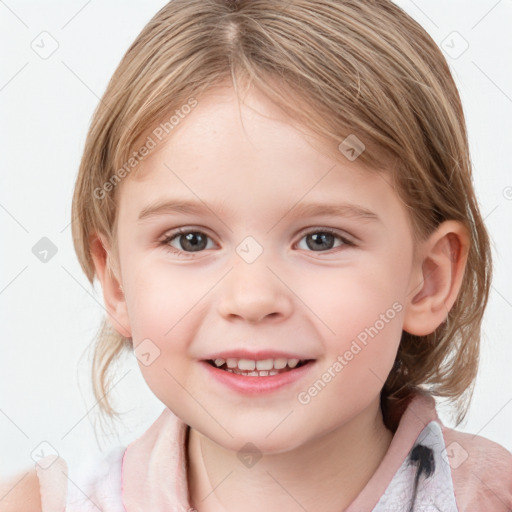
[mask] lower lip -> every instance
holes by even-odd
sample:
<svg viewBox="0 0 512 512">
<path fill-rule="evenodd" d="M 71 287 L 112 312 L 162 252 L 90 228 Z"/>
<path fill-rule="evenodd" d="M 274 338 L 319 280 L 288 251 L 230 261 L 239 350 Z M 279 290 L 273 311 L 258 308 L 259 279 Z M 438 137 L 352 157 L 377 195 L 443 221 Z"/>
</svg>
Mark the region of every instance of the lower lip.
<svg viewBox="0 0 512 512">
<path fill-rule="evenodd" d="M 270 393 L 293 383 L 304 377 L 314 365 L 315 361 L 311 361 L 303 366 L 272 376 L 243 376 L 213 367 L 212 365 L 205 361 L 201 361 L 211 376 L 219 382 L 238 392 L 246 394 L 251 394 Z"/>
</svg>

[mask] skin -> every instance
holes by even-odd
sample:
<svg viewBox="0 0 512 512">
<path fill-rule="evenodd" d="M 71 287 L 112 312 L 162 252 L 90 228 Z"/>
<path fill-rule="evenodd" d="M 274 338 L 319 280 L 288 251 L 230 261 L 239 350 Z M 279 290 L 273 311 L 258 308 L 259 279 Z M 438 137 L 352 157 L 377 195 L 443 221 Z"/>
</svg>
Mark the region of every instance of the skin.
<svg viewBox="0 0 512 512">
<path fill-rule="evenodd" d="M 290 125 L 283 113 L 254 90 L 240 104 L 233 90 L 225 87 L 208 94 L 140 166 L 140 175 L 127 177 L 119 186 L 118 254 L 113 253 L 108 240 L 99 233 L 91 245 L 95 264 L 113 326 L 124 336 L 133 338 L 134 348 L 148 337 L 161 353 L 150 365 L 138 364 L 153 394 L 191 427 L 188 448 L 190 504 L 200 511 L 344 510 L 362 490 L 385 455 L 393 436 L 383 423 L 378 397 L 396 356 L 402 329 L 417 335 L 429 334 L 444 320 L 458 293 L 467 256 L 468 238 L 463 225 L 452 220 L 444 223 L 414 252 L 412 233 L 406 208 L 390 184 L 390 174 L 372 174 L 340 153 L 333 159 L 331 148 L 320 149 L 304 131 Z M 305 378 L 270 394 L 246 397 L 212 380 L 199 361 L 220 350 L 240 348 L 285 350 L 317 360 Z M 352 360 L 306 405 L 296 398 L 322 376 L 365 328 L 372 325 L 395 304 L 401 308 Z M 317 201 L 326 204 L 354 203 L 376 212 L 380 221 L 327 215 L 294 217 L 292 206 Z M 172 196 L 206 203 L 211 207 L 202 214 L 168 213 L 138 221 L 139 212 L 150 202 Z M 194 253 L 180 236 L 165 245 L 163 239 L 179 226 L 208 235 L 206 248 Z M 249 265 L 235 250 L 248 235 L 256 239 L 263 253 Z M 251 441 L 263 456 L 252 468 L 241 463 L 236 452 Z M 317 251 L 311 237 L 323 228 L 331 228 L 354 245 L 330 237 Z M 187 253 L 192 257 L 180 257 L 168 247 Z M 112 273 L 107 271 L 107 253 L 113 263 Z"/>
</svg>

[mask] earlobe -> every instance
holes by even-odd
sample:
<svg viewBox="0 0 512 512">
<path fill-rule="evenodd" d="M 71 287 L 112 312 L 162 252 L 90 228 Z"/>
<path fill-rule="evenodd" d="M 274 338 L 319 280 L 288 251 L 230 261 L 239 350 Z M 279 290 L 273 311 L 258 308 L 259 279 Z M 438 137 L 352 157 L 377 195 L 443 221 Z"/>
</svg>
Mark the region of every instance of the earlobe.
<svg viewBox="0 0 512 512">
<path fill-rule="evenodd" d="M 119 279 L 116 274 L 118 273 L 117 269 L 113 268 L 113 263 L 112 254 L 106 238 L 103 234 L 99 234 L 93 233 L 90 238 L 90 249 L 97 276 L 102 288 L 105 305 L 113 328 L 120 334 L 127 338 L 131 338 L 131 332 L 125 297 Z"/>
<path fill-rule="evenodd" d="M 413 278 L 410 289 L 404 320 L 403 330 L 417 336 L 423 336 L 432 333 L 445 320 L 457 297 L 461 286 L 468 255 L 470 241 L 468 232 L 464 225 L 457 221 L 452 220 L 443 222 L 429 238 L 422 245 L 416 267 L 412 274 Z"/>
</svg>

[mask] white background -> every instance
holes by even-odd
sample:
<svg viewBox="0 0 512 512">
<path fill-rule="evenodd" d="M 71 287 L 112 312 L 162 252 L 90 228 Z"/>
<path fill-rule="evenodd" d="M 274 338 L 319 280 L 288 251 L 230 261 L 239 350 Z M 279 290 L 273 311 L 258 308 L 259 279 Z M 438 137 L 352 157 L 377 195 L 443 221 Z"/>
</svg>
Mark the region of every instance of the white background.
<svg viewBox="0 0 512 512">
<path fill-rule="evenodd" d="M 72 246 L 70 223 L 73 186 L 91 116 L 111 76 L 125 51 L 146 23 L 166 3 L 162 0 L 140 1 L 50 1 L 44 2 L 7 0 L 0 2 L 0 44 L 3 59 L 0 69 L 1 157 L 0 220 L 1 232 L 0 303 L 2 333 L 0 365 L 0 477 L 34 465 L 33 452 L 43 440 L 49 443 L 71 464 L 87 454 L 100 454 L 94 432 L 98 408 L 91 391 L 89 347 L 104 312 L 99 284 L 93 290 L 80 268 Z M 512 1 L 399 0 L 399 4 L 428 31 L 438 45 L 452 44 L 454 52 L 462 50 L 463 38 L 470 46 L 457 59 L 447 56 L 462 98 L 469 132 L 478 200 L 493 241 L 495 276 L 484 325 L 481 365 L 474 398 L 467 420 L 457 429 L 485 436 L 512 450 L 512 271 L 512 246 L 510 223 L 512 216 L 512 177 L 509 153 L 512 141 L 512 72 L 510 62 L 512 51 Z M 165 406 L 152 395 L 140 374 L 133 356 L 120 365 L 110 396 L 117 409 L 125 413 L 118 427 L 119 438 L 99 434 L 103 450 L 132 441 L 150 426 Z M 59 43 L 56 52 L 44 60 L 30 46 L 45 30 Z M 44 264 L 32 252 L 32 248 L 42 237 L 47 237 L 57 246 L 57 254 Z M 447 426 L 452 426 L 443 408 L 441 416 Z"/>
</svg>

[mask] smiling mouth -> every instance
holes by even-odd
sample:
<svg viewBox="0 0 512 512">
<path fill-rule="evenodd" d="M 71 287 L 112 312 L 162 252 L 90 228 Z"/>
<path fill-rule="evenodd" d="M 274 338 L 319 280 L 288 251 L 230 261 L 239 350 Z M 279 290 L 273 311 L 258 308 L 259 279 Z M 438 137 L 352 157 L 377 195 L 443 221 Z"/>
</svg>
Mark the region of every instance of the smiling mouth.
<svg viewBox="0 0 512 512">
<path fill-rule="evenodd" d="M 229 360 L 218 359 L 205 361 L 216 369 L 243 376 L 254 377 L 261 377 L 278 375 L 282 373 L 286 373 L 297 369 L 314 361 L 313 359 L 301 360 L 292 359 L 288 360 L 283 359 L 260 361 L 238 360 Z"/>
</svg>

